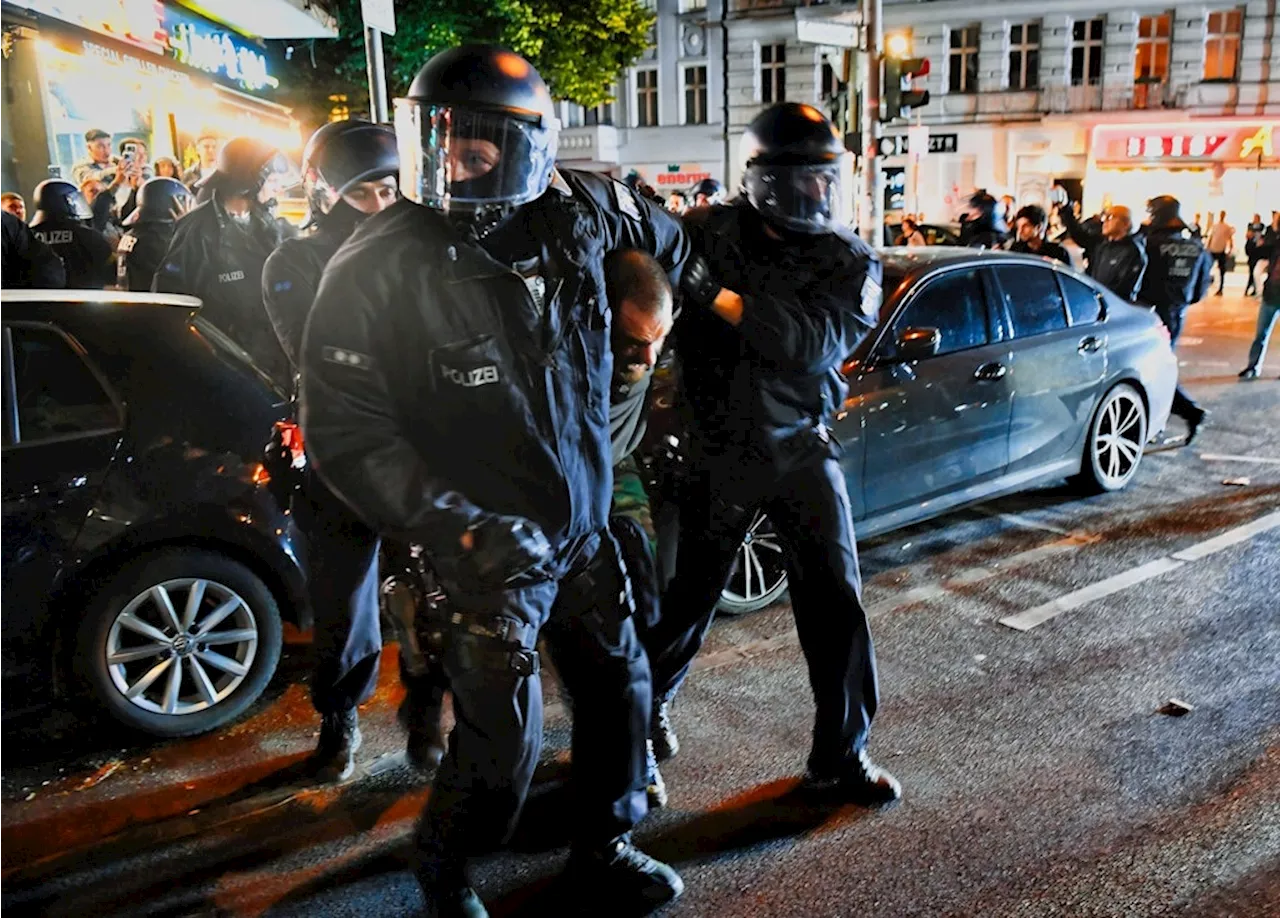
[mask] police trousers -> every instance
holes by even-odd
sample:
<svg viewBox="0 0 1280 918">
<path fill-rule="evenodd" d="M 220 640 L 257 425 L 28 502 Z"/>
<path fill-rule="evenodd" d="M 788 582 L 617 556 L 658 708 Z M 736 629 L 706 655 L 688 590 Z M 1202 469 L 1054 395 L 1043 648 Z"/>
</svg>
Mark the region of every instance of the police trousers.
<svg viewBox="0 0 1280 918">
<path fill-rule="evenodd" d="M 308 478 L 305 496 L 298 502 L 298 524 L 308 538 L 309 567 L 308 592 L 315 620 L 311 690 L 313 705 L 323 715 L 350 709 L 370 698 L 376 686 L 382 644 L 378 588 L 379 539 L 376 533 L 368 527 L 312 473 Z"/>
<path fill-rule="evenodd" d="M 680 533 L 675 574 L 663 596 L 661 619 L 647 637 L 656 698 L 669 698 L 681 684 L 705 638 L 744 537 L 759 508 L 768 514 L 782 543 L 798 637 L 807 662 L 816 708 L 809 768 L 816 773 L 833 773 L 865 746 L 879 697 L 874 650 L 861 595 L 861 584 L 850 504 L 843 472 L 835 458 L 825 458 L 781 476 L 765 493 L 744 502 L 729 504 L 719 496 L 730 483 L 722 476 L 705 470 L 697 472 L 680 510 Z"/>
<path fill-rule="evenodd" d="M 1169 330 L 1171 341 L 1171 346 L 1175 348 L 1182 329 L 1185 313 L 1188 307 L 1185 303 L 1181 305 L 1158 305 L 1154 307 L 1156 314 Z M 1203 409 L 1188 395 L 1179 383 L 1175 389 L 1172 410 L 1173 414 L 1185 420 L 1199 417 Z"/>
<path fill-rule="evenodd" d="M 452 623 L 443 656 L 456 722 L 417 833 L 419 868 L 429 873 L 440 863 L 483 853 L 499 845 L 511 833 L 525 800 L 542 749 L 543 703 L 537 642 L 542 636 L 550 649 L 573 711 L 571 797 L 573 843 L 596 847 L 629 831 L 647 813 L 645 750 L 651 700 L 650 670 L 633 628 L 625 595 L 626 581 L 611 538 L 602 532 L 570 540 L 542 572 L 499 591 L 471 593 L 451 588 L 449 596 Z"/>
</svg>

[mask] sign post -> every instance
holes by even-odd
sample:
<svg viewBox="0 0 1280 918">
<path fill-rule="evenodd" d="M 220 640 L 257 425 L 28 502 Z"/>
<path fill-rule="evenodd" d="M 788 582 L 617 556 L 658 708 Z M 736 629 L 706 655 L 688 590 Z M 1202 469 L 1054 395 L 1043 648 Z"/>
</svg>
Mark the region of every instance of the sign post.
<svg viewBox="0 0 1280 918">
<path fill-rule="evenodd" d="M 382 45 L 382 33 L 395 35 L 393 0 L 361 0 L 362 17 L 364 25 L 367 72 L 368 76 L 371 120 L 376 123 L 385 123 L 389 120 L 384 60 Z"/>
</svg>

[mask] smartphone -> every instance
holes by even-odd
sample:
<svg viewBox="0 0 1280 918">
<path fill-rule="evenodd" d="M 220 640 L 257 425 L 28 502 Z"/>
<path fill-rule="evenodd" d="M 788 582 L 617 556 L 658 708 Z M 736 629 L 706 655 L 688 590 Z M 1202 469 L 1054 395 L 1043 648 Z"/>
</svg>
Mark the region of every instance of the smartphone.
<svg viewBox="0 0 1280 918">
<path fill-rule="evenodd" d="M 122 162 L 127 167 L 131 167 L 135 161 L 138 147 L 136 143 L 132 142 L 126 142 L 122 148 Z"/>
</svg>

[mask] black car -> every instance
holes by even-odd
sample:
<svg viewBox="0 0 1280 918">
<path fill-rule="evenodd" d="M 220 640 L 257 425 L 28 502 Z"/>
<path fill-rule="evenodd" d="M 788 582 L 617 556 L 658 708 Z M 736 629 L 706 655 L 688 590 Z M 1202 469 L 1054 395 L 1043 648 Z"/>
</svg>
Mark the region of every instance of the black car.
<svg viewBox="0 0 1280 918">
<path fill-rule="evenodd" d="M 281 649 L 283 620 L 310 627 L 304 587 L 304 551 L 287 507 L 295 468 L 303 461 L 286 397 L 270 385 L 235 344 L 198 317 L 196 298 L 110 291 L 8 291 L 3 291 L 3 692 L 6 717 L 81 688 L 123 724 L 157 736 L 182 736 L 211 730 L 241 714 L 261 693 L 275 671 Z"/>
</svg>

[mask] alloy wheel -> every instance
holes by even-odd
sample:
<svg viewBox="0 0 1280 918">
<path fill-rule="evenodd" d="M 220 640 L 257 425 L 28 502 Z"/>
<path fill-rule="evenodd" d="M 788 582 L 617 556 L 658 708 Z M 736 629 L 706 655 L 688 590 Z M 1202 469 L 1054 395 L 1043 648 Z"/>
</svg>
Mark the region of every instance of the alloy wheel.
<svg viewBox="0 0 1280 918">
<path fill-rule="evenodd" d="M 733 571 L 721 597 L 739 611 L 745 611 L 773 601 L 783 590 L 787 577 L 783 550 L 779 538 L 766 514 L 757 512 L 738 552 Z"/>
<path fill-rule="evenodd" d="M 1116 490 L 1123 486 L 1135 472 L 1141 458 L 1146 436 L 1145 409 L 1137 393 L 1125 387 L 1115 389 L 1101 409 L 1095 428 L 1092 449 L 1099 481 L 1108 490 Z"/>
</svg>

